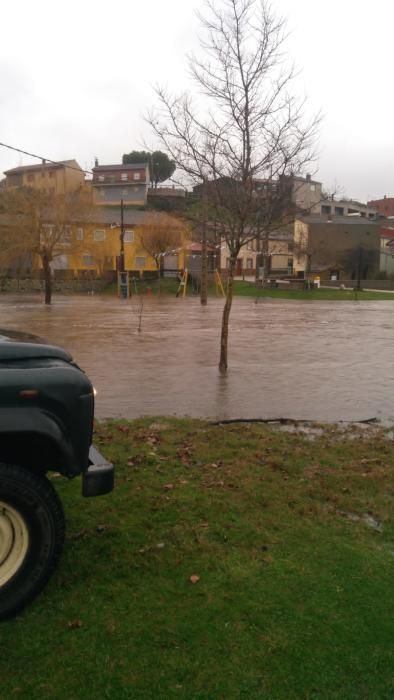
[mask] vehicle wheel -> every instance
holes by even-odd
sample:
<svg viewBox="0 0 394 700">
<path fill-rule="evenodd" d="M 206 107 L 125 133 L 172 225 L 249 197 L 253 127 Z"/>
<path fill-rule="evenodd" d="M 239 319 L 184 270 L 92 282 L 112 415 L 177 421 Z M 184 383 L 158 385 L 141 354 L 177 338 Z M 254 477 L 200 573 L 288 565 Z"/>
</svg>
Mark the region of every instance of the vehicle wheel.
<svg viewBox="0 0 394 700">
<path fill-rule="evenodd" d="M 46 584 L 55 568 L 63 547 L 65 527 L 63 508 L 54 488 L 44 476 L 34 474 L 18 466 L 8 465 L 0 463 L 0 620 L 10 617 L 16 613 L 37 595 Z"/>
</svg>

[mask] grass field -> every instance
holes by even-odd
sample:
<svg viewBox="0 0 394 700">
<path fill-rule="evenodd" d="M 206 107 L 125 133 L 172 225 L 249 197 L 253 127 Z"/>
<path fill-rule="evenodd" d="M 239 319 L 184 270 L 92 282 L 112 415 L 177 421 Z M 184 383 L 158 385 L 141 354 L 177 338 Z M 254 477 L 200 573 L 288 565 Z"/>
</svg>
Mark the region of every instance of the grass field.
<svg viewBox="0 0 394 700">
<path fill-rule="evenodd" d="M 362 301 L 389 300 L 394 301 L 394 293 L 386 292 L 376 292 L 366 291 L 356 292 L 352 290 L 344 290 L 325 288 L 311 290 L 307 290 L 259 288 L 252 282 L 244 281 L 236 281 L 234 285 L 234 296 L 261 298 L 286 299 L 313 301 L 323 300 L 334 301 Z M 175 295 L 179 286 L 179 282 L 173 278 L 165 278 L 160 281 L 160 287 L 157 280 L 138 281 L 136 288 L 139 293 L 156 295 L 160 294 L 167 295 L 165 294 Z M 105 290 L 105 294 L 117 294 L 116 286 L 112 285 Z M 216 290 L 214 285 L 210 285 L 209 290 L 209 296 L 216 296 Z M 193 292 L 189 284 L 187 292 L 187 296 L 192 296 Z"/>
<path fill-rule="evenodd" d="M 289 299 L 311 301 L 321 300 L 336 301 L 363 301 L 386 300 L 394 301 L 394 293 L 386 292 L 363 291 L 357 292 L 353 290 L 344 290 L 325 288 L 307 290 L 285 289 L 256 288 L 255 283 L 238 281 L 235 284 L 235 296 L 267 297 L 275 299 Z"/>
<path fill-rule="evenodd" d="M 78 699 L 227 700 L 242 698 L 250 700 L 391 700 L 394 696 L 394 468 L 393 445 L 385 431 L 323 427 L 312 439 L 302 434 L 279 432 L 259 424 L 215 426 L 198 421 L 161 418 L 98 424 L 95 443 L 117 466 L 117 488 L 110 496 L 82 501 L 79 483 L 53 478 L 67 510 L 68 532 L 63 561 L 45 592 L 18 618 L 0 625 L 0 698 Z"/>
</svg>

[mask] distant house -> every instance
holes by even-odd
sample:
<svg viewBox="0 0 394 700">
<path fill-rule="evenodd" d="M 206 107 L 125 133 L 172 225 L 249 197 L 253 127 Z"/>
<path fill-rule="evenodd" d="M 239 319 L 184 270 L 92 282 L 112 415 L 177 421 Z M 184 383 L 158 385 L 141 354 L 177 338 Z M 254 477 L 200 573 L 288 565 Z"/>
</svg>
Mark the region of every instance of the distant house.
<svg viewBox="0 0 394 700">
<path fill-rule="evenodd" d="M 319 216 L 310 216 L 296 221 L 294 232 L 294 259 L 301 268 L 298 273 L 300 277 L 318 273 L 322 279 L 349 280 L 355 280 L 360 273 L 361 279 L 376 279 L 380 265 L 380 224 L 376 221 L 369 221 L 362 217 L 343 216 L 328 221 Z"/>
<path fill-rule="evenodd" d="M 382 199 L 372 200 L 368 201 L 368 206 L 376 210 L 381 216 L 386 217 L 390 217 L 394 216 L 394 197 L 388 197 L 385 195 Z"/>
<path fill-rule="evenodd" d="M 125 205 L 144 206 L 147 201 L 147 195 L 150 182 L 149 177 L 149 163 L 130 164 L 98 165 L 97 161 L 93 171 L 93 177 L 92 181 L 93 193 L 93 201 L 95 205 L 119 206 L 122 199 Z"/>
<path fill-rule="evenodd" d="M 83 211 L 79 218 L 74 218 L 64 228 L 64 239 L 59 245 L 54 259 L 51 264 L 52 271 L 61 271 L 62 275 L 67 277 L 82 276 L 113 276 L 119 268 L 119 261 L 121 241 L 121 213 L 119 207 L 91 207 Z M 141 235 L 145 226 L 149 226 L 151 221 L 151 212 L 133 209 L 125 209 L 123 218 L 124 228 L 124 255 L 125 269 L 141 276 L 145 273 L 154 273 L 157 269 L 155 261 L 144 247 Z M 183 233 L 183 244 L 175 250 L 166 251 L 163 255 L 163 271 L 175 273 L 185 267 L 186 248 L 189 242 L 186 227 Z M 41 262 L 38 256 L 32 252 L 22 256 L 18 255 L 12 263 L 7 262 L 6 268 L 1 271 L 11 274 L 20 268 L 27 274 L 41 269 Z M 3 231 L 7 231 L 14 223 L 7 214 L 0 214 L 0 243 Z M 55 225 L 49 217 L 44 229 L 50 229 Z"/>
<path fill-rule="evenodd" d="M 268 274 L 276 277 L 291 276 L 295 274 L 299 271 L 303 270 L 303 261 L 297 266 L 293 253 L 294 229 L 294 224 L 290 224 L 270 233 L 268 243 L 268 259 L 266 262 L 266 269 Z M 256 240 L 251 240 L 241 249 L 238 255 L 236 264 L 235 275 L 238 276 L 254 278 L 259 270 L 255 269 L 262 266 L 261 243 Z M 222 245 L 222 269 L 226 269 L 229 267 L 230 257 L 229 251 L 227 246 L 224 242 Z"/>
<path fill-rule="evenodd" d="M 295 208 L 296 213 L 317 214 L 321 213 L 322 191 L 322 183 L 316 180 L 312 179 L 311 175 L 307 174 L 306 177 L 298 176 L 292 176 L 291 178 L 287 178 L 291 183 L 291 200 Z"/>
<path fill-rule="evenodd" d="M 378 212 L 376 208 L 370 206 L 370 203 L 364 204 L 355 200 L 339 199 L 341 200 L 329 199 L 321 200 L 320 209 L 321 216 L 326 216 L 327 218 L 349 216 L 360 217 L 366 219 L 374 220 L 378 218 Z"/>
<path fill-rule="evenodd" d="M 380 233 L 380 240 L 381 244 L 380 253 L 380 272 L 385 274 L 390 277 L 394 276 L 394 220 L 392 229 L 390 226 L 382 226 Z"/>
<path fill-rule="evenodd" d="M 44 160 L 38 164 L 27 166 L 22 166 L 11 169 L 4 172 L 6 188 L 19 187 L 28 187 L 44 191 L 48 194 L 62 194 L 80 189 L 85 184 L 85 174 L 75 159 L 71 159 L 54 163 L 49 163 Z"/>
</svg>

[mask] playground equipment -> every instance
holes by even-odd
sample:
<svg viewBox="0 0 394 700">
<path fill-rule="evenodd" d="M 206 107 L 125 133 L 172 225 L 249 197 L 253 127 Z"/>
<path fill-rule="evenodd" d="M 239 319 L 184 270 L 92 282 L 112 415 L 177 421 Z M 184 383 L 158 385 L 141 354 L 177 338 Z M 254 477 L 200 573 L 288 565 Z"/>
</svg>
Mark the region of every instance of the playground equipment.
<svg viewBox="0 0 394 700">
<path fill-rule="evenodd" d="M 220 273 L 217 268 L 216 270 L 215 268 L 215 275 L 214 273 L 215 279 L 216 295 L 218 295 L 220 290 L 220 292 L 224 298 L 225 297 L 225 293 Z"/>
<path fill-rule="evenodd" d="M 184 298 L 186 295 L 187 284 L 188 278 L 188 271 L 189 270 L 185 269 L 182 274 L 180 282 L 178 289 L 176 293 L 176 297 L 179 297 L 181 294 Z"/>
</svg>

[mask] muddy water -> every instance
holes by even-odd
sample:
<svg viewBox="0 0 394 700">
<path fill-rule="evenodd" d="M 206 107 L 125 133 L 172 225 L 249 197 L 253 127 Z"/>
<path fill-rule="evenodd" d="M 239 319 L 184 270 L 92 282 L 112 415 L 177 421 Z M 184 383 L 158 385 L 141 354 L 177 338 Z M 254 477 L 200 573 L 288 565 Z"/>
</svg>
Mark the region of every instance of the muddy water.
<svg viewBox="0 0 394 700">
<path fill-rule="evenodd" d="M 52 307 L 46 308 L 38 297 L 4 296 L 0 298 L 0 328 L 11 328 L 37 334 L 70 350 L 76 360 L 88 373 L 98 391 L 96 412 L 99 417 L 158 415 L 168 414 L 225 419 L 237 417 L 262 418 L 284 417 L 325 421 L 358 420 L 375 417 L 392 422 L 394 415 L 394 302 L 299 302 L 270 300 L 236 299 L 232 310 L 229 352 L 230 368 L 226 377 L 220 375 L 217 368 L 222 300 L 212 300 L 204 309 L 196 298 L 174 299 L 145 297 L 142 313 L 142 331 L 138 333 L 139 301 L 96 296 L 56 297 Z"/>
</svg>

